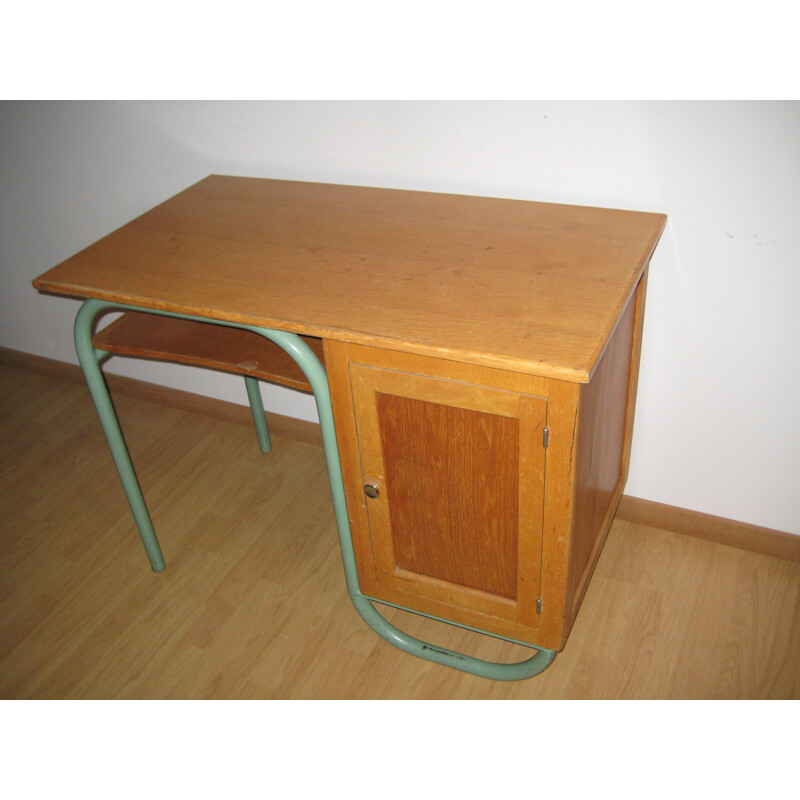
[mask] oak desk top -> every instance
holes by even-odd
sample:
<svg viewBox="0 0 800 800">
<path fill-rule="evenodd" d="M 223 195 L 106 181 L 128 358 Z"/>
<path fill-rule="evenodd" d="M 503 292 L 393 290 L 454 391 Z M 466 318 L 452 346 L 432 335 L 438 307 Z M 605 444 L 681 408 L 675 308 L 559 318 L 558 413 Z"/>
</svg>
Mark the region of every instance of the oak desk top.
<svg viewBox="0 0 800 800">
<path fill-rule="evenodd" d="M 659 214 L 454 195 L 211 175 L 90 246 L 33 281 L 40 291 L 104 300 L 265 327 L 586 383 L 591 377 L 606 344 L 664 229 L 666 216 Z"/>
</svg>

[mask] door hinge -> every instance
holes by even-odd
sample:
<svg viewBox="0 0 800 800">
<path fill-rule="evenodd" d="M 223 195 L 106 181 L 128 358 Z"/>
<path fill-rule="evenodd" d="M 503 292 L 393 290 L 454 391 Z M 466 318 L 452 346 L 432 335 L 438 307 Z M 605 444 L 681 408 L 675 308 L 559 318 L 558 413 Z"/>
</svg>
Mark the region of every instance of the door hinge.
<svg viewBox="0 0 800 800">
<path fill-rule="evenodd" d="M 542 611 L 542 599 L 540 596 L 537 600 L 536 605 L 536 613 L 541 615 Z"/>
<path fill-rule="evenodd" d="M 543 430 L 543 445 L 546 449 L 549 445 L 550 430 L 547 426 Z"/>
</svg>

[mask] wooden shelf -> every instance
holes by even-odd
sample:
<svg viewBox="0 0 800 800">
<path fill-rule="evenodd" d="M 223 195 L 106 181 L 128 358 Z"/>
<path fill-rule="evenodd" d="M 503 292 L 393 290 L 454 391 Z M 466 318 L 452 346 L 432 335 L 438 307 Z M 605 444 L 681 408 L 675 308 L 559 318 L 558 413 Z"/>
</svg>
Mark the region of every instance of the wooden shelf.
<svg viewBox="0 0 800 800">
<path fill-rule="evenodd" d="M 281 348 L 265 338 L 253 332 L 214 324 L 172 318 L 139 312 L 127 312 L 92 337 L 94 346 L 110 353 L 200 366 L 249 376 L 310 393 L 311 387 L 299 367 Z M 302 336 L 304 340 L 324 364 L 322 340 L 314 337 Z"/>
</svg>

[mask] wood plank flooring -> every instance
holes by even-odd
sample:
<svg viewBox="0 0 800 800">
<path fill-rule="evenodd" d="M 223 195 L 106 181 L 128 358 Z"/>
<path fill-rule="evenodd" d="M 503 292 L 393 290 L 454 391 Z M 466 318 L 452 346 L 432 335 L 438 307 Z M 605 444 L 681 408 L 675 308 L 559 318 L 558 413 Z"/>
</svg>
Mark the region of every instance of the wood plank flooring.
<svg viewBox="0 0 800 800">
<path fill-rule="evenodd" d="M 800 698 L 800 564 L 621 521 L 615 522 L 567 646 L 543 675 L 526 681 L 506 684 L 473 677 L 408 656 L 384 642 L 360 620 L 345 591 L 322 448 L 275 436 L 271 454 L 260 454 L 253 429 L 122 396 L 114 399 L 168 565 L 159 576 L 150 570 L 86 389 L 71 382 L 0 365 L 0 698 L 576 699 L 691 698 Z M 391 609 L 385 615 L 413 635 L 485 658 L 519 660 L 529 650 Z"/>
</svg>

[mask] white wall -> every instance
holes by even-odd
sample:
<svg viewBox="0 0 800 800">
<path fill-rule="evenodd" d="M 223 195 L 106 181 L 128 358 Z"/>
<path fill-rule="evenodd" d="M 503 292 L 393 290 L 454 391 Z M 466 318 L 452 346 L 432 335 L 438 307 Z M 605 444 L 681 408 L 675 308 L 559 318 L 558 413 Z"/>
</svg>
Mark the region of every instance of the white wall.
<svg viewBox="0 0 800 800">
<path fill-rule="evenodd" d="M 671 218 L 652 263 L 631 470 L 627 494 L 800 534 L 800 312 L 800 103 L 470 102 L 191 102 L 51 103 L 0 103 L 0 345 L 75 363 L 70 331 L 77 301 L 36 295 L 29 282 L 38 274 L 207 174 L 220 173 L 475 194 L 664 212 Z M 199 370 L 120 359 L 110 361 L 108 370 L 245 404 L 243 381 Z M 305 419 L 316 419 L 311 398 L 272 388 L 264 396 L 271 410 Z"/>
</svg>

